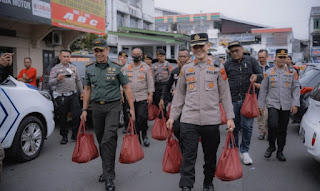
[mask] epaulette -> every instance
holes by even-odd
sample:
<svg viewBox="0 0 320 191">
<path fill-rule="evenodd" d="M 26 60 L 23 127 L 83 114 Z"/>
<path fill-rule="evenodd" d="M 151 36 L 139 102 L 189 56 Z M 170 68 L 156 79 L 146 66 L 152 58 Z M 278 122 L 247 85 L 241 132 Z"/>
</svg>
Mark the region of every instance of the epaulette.
<svg viewBox="0 0 320 191">
<path fill-rule="evenodd" d="M 95 62 L 93 61 L 90 62 L 85 65 L 86 67 L 91 65 Z"/>
<path fill-rule="evenodd" d="M 113 61 L 113 63 L 118 65 L 121 66 L 123 65 L 116 61 Z"/>
</svg>

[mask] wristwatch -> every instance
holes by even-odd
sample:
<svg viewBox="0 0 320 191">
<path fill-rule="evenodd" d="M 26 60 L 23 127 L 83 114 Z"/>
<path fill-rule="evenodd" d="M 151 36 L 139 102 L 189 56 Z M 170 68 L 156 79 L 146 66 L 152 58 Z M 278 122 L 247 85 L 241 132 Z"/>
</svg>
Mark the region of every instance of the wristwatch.
<svg viewBox="0 0 320 191">
<path fill-rule="evenodd" d="M 83 107 L 82 111 L 87 111 L 89 109 L 84 109 Z"/>
</svg>

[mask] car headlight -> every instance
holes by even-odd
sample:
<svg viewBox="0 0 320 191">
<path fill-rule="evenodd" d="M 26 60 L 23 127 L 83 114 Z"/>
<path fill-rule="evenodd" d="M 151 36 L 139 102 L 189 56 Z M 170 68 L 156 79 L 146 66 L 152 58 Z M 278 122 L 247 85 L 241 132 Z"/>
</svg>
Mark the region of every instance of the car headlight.
<svg viewBox="0 0 320 191">
<path fill-rule="evenodd" d="M 50 94 L 46 91 L 39 91 L 39 93 L 47 99 L 51 101 L 52 101 L 52 98 Z"/>
</svg>

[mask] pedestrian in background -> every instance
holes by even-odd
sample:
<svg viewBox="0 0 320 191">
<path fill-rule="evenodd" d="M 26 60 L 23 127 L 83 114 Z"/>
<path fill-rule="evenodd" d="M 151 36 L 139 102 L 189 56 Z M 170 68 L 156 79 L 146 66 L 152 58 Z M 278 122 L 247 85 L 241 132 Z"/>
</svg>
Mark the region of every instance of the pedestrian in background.
<svg viewBox="0 0 320 191">
<path fill-rule="evenodd" d="M 148 117 L 148 104 L 152 104 L 153 98 L 154 87 L 154 83 L 152 73 L 150 67 L 145 63 L 141 61 L 143 55 L 141 49 L 137 48 L 132 50 L 131 56 L 132 54 L 133 63 L 127 65 L 123 68 L 123 72 L 128 78 L 130 82 L 129 84 L 133 94 L 133 98 L 136 117 L 135 126 L 137 130 L 139 138 L 141 144 L 141 139 L 140 135 L 142 135 L 142 139 L 143 143 L 146 147 L 149 147 L 150 142 L 147 136 L 148 124 L 147 125 Z M 129 105 L 126 106 L 129 108 Z"/>
<path fill-rule="evenodd" d="M 234 127 L 233 117 L 234 119 L 229 85 L 223 65 L 208 58 L 207 52 L 210 48 L 210 44 L 208 41 L 208 33 L 191 34 L 191 46 L 192 52 L 195 57 L 194 61 L 183 66 L 180 75 L 174 95 L 171 109 L 170 118 L 167 122 L 168 129 L 173 129 L 174 120 L 177 120 L 181 113 L 180 128 L 180 139 L 182 140 L 183 152 L 183 159 L 180 171 L 181 176 L 179 185 L 183 191 L 190 191 L 194 185 L 195 179 L 195 166 L 197 155 L 199 138 L 201 135 L 205 163 L 203 167 L 204 171 L 203 191 L 214 191 L 213 180 L 216 167 L 216 155 L 218 147 L 220 143 L 220 136 L 219 125 L 221 122 L 219 102 L 221 102 L 226 112 L 228 121 L 226 122 L 231 132 Z"/>
<path fill-rule="evenodd" d="M 268 113 L 266 109 L 265 112 L 257 117 L 257 121 L 259 130 L 259 134 L 258 139 L 260 140 L 264 140 L 268 133 L 268 125 L 267 121 L 268 117 Z M 260 49 L 258 53 L 258 61 L 260 65 L 261 69 L 264 75 L 269 68 L 273 67 L 273 65 L 268 63 L 268 51 L 264 49 Z M 260 85 L 261 81 L 260 83 L 254 83 L 254 84 L 257 89 L 258 90 L 256 92 L 258 97 L 259 93 Z"/>
<path fill-rule="evenodd" d="M 22 82 L 30 84 L 36 87 L 37 87 L 36 78 L 37 72 L 36 68 L 33 68 L 32 66 L 32 62 L 31 58 L 27 57 L 25 58 L 24 59 L 24 64 L 25 68 L 21 70 L 18 76 L 17 75 L 17 80 Z"/>
<path fill-rule="evenodd" d="M 59 116 L 60 134 L 62 137 L 61 144 L 66 144 L 68 141 L 68 130 L 67 117 L 69 112 L 71 112 L 72 121 L 71 122 L 71 128 L 72 134 L 71 139 L 75 141 L 77 137 L 78 128 L 80 124 L 80 116 L 81 110 L 79 100 L 78 89 L 80 92 L 81 100 L 83 96 L 83 86 L 80 79 L 76 66 L 70 62 L 71 52 L 70 50 L 61 50 L 59 55 L 60 63 L 55 66 L 51 70 L 49 80 L 49 86 L 55 86 L 55 90 L 53 92 L 53 96 L 56 102 L 58 107 L 56 112 Z"/>
<path fill-rule="evenodd" d="M 9 76 L 10 72 L 10 67 L 12 64 L 12 59 L 13 53 L 3 53 L 2 55 L 1 53 L 0 60 L 0 83 L 2 82 Z"/>
<path fill-rule="evenodd" d="M 296 71 L 289 68 L 285 66 L 287 57 L 287 49 L 276 49 L 276 66 L 270 69 L 264 74 L 264 78 L 261 84 L 258 102 L 260 114 L 263 114 L 265 109 L 265 104 L 268 109 L 268 136 L 269 146 L 265 152 L 264 157 L 270 158 L 273 152 L 277 149 L 277 159 L 281 161 L 287 161 L 283 153 L 283 150 L 286 143 L 287 129 L 290 113 L 295 114 L 297 111 L 297 109 L 300 105 L 300 86 L 298 80 L 298 75 Z M 276 149 L 276 141 L 278 146 Z"/>
<path fill-rule="evenodd" d="M 91 100 L 92 106 L 92 119 L 95 132 L 99 145 L 100 154 L 102 161 L 103 174 L 99 177 L 99 181 L 105 181 L 106 190 L 110 191 L 115 190 L 115 186 L 113 182 L 115 178 L 115 160 L 118 134 L 117 136 L 117 131 L 119 124 L 121 105 L 120 100 L 121 96 L 120 89 L 120 85 L 122 86 L 129 104 L 131 117 L 135 120 L 135 114 L 133 102 L 133 97 L 127 76 L 123 75 L 121 68 L 117 63 L 110 60 L 108 56 L 110 49 L 107 44 L 106 40 L 99 38 L 93 41 L 93 49 L 96 60 L 97 61 L 89 63 L 86 67 L 84 92 L 83 107 L 81 117 L 82 120 L 87 120 L 87 109 Z"/>
<path fill-rule="evenodd" d="M 180 72 L 182 67 L 188 62 L 190 58 L 190 54 L 189 50 L 185 49 L 180 49 L 178 53 L 178 57 L 177 61 L 178 63 L 178 67 L 172 70 L 172 72 L 167 83 L 163 89 L 162 96 L 161 95 L 162 99 L 160 101 L 159 106 L 162 108 L 164 108 L 164 103 L 170 101 L 166 101 L 163 99 L 170 99 L 168 98 L 169 96 L 168 95 L 172 94 L 173 97 L 174 95 L 174 90 L 176 87 Z M 173 128 L 175 136 L 177 137 L 179 141 L 180 147 L 182 150 L 182 140 L 180 140 L 180 115 L 178 119 L 174 121 Z M 172 89 L 172 93 L 171 91 Z"/>
<path fill-rule="evenodd" d="M 154 63 L 153 66 L 153 73 L 155 81 L 155 91 L 153 99 L 153 103 L 158 107 L 163 109 L 164 116 L 166 116 L 166 109 L 167 103 L 164 103 L 164 105 L 159 105 L 161 99 L 163 99 L 162 94 L 163 89 L 167 82 L 170 76 L 172 71 L 172 67 L 169 62 L 165 60 L 165 57 L 166 53 L 164 50 L 160 49 L 158 51 L 157 49 L 157 54 L 158 62 Z"/>
<path fill-rule="evenodd" d="M 251 165 L 253 162 L 249 154 L 249 149 L 251 140 L 253 124 L 254 118 L 247 118 L 241 115 L 240 111 L 245 97 L 245 93 L 247 93 L 250 83 L 257 81 L 262 80 L 263 76 L 261 69 L 256 59 L 250 56 L 244 54 L 244 50 L 241 43 L 238 41 L 233 41 L 228 44 L 228 48 L 230 52 L 232 58 L 225 62 L 224 66 L 228 77 L 229 77 L 229 82 L 232 100 L 233 108 L 235 116 L 235 128 L 233 132 L 234 133 L 235 141 L 237 146 L 240 150 L 240 158 L 242 158 L 244 164 Z M 239 144 L 239 131 L 242 130 L 242 138 L 240 146 Z"/>
</svg>

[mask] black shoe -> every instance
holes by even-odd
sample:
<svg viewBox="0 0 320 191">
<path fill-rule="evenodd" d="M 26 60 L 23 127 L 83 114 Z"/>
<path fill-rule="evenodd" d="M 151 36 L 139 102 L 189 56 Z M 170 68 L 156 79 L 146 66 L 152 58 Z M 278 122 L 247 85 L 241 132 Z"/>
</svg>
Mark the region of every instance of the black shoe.
<svg viewBox="0 0 320 191">
<path fill-rule="evenodd" d="M 212 185 L 208 186 L 204 186 L 203 191 L 214 191 L 214 186 Z"/>
<path fill-rule="evenodd" d="M 77 139 L 77 135 L 72 135 L 71 138 L 71 140 L 76 141 Z"/>
<path fill-rule="evenodd" d="M 182 191 L 191 191 L 191 187 L 184 186 L 183 188 L 182 186 Z"/>
<path fill-rule="evenodd" d="M 63 136 L 62 140 L 61 140 L 60 144 L 67 144 L 68 141 L 68 137 L 67 136 Z"/>
<path fill-rule="evenodd" d="M 259 135 L 258 138 L 260 140 L 264 140 L 265 136 L 266 135 Z"/>
<path fill-rule="evenodd" d="M 106 187 L 106 191 L 114 191 L 115 190 L 115 186 L 112 179 L 107 179 L 105 185 Z"/>
<path fill-rule="evenodd" d="M 265 151 L 264 156 L 266 158 L 270 158 L 272 154 L 276 149 L 271 147 L 267 147 L 269 148 Z"/>
<path fill-rule="evenodd" d="M 149 147 L 150 143 L 150 142 L 148 138 L 149 137 L 144 137 L 143 140 L 144 146 Z"/>
<path fill-rule="evenodd" d="M 104 174 L 101 174 L 98 180 L 100 182 L 105 182 L 106 180 Z"/>
<path fill-rule="evenodd" d="M 276 158 L 280 161 L 286 161 L 286 160 L 285 156 L 284 156 L 282 151 L 277 151 L 277 153 Z"/>
</svg>

